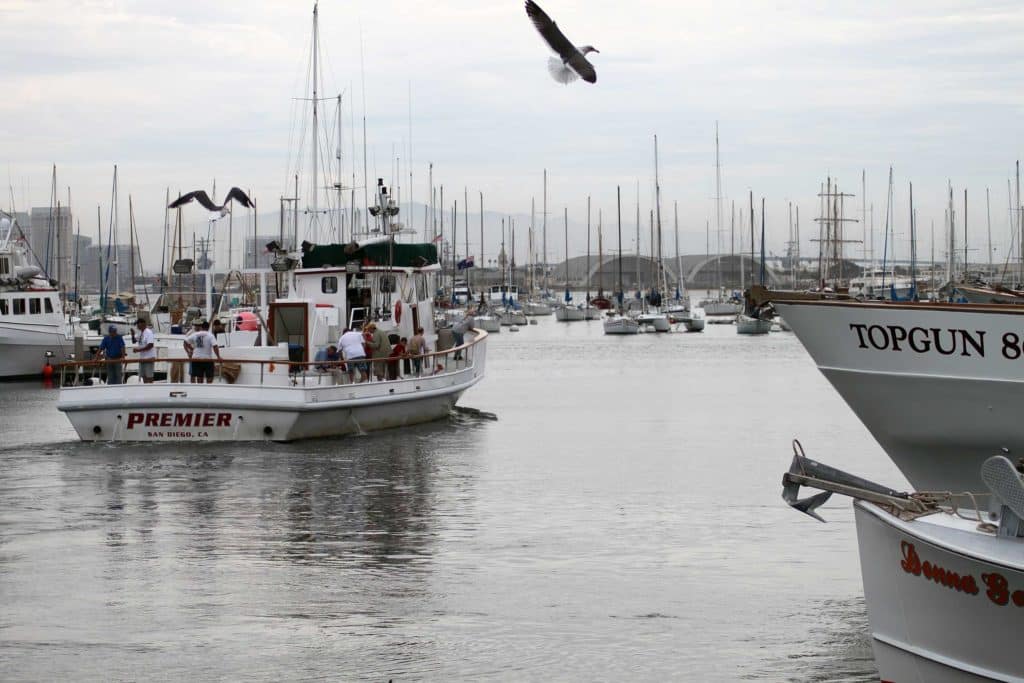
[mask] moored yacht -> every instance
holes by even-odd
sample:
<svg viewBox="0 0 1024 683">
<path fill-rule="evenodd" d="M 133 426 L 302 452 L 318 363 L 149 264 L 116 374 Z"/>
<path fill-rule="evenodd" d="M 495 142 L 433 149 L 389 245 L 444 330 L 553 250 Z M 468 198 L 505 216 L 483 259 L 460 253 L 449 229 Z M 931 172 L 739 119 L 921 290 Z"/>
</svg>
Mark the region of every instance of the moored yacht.
<svg viewBox="0 0 1024 683">
<path fill-rule="evenodd" d="M 64 309 L 57 283 L 46 278 L 40 267 L 31 264 L 28 250 L 14 217 L 0 211 L 0 379 L 43 375 L 45 365 L 74 358 L 74 329 Z"/>
</svg>

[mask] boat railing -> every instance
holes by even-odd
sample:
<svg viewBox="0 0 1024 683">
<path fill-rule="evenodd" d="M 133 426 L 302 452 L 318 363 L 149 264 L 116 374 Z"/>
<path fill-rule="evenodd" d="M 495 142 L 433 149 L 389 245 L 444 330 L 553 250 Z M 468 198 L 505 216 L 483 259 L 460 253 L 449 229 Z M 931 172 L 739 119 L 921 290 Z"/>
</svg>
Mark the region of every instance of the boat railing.
<svg viewBox="0 0 1024 683">
<path fill-rule="evenodd" d="M 227 384 L 289 386 L 330 386 L 402 381 L 452 374 L 473 368 L 482 349 L 481 342 L 489 335 L 486 331 L 473 329 L 474 337 L 460 345 L 428 353 L 334 361 L 320 360 L 298 362 L 280 359 L 213 358 L 216 381 Z M 123 382 L 130 376 L 139 375 L 141 363 L 155 363 L 155 374 L 163 375 L 160 384 L 190 384 L 188 367 L 195 359 L 187 357 L 179 358 L 159 357 L 152 359 L 131 358 L 67 361 L 54 366 L 60 387 L 87 386 L 104 386 L 111 365 L 121 365 Z"/>
</svg>

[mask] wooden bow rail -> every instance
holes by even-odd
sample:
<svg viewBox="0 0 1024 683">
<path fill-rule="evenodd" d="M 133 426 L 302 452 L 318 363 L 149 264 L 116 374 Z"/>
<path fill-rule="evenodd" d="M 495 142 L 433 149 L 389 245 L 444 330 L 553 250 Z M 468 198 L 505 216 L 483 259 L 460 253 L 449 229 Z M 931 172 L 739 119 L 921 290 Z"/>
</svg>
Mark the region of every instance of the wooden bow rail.
<svg viewBox="0 0 1024 683">
<path fill-rule="evenodd" d="M 359 358 L 351 360 L 294 362 L 284 360 L 217 358 L 209 359 L 215 364 L 216 374 L 224 382 L 232 384 L 238 379 L 242 366 L 258 365 L 260 369 L 260 385 L 264 384 L 268 374 L 278 377 L 277 368 L 287 367 L 293 385 L 349 384 L 345 380 L 350 371 L 358 372 L 365 378 L 361 381 L 395 381 L 418 377 L 440 375 L 462 370 L 474 366 L 475 348 L 488 333 L 475 329 L 476 336 L 469 342 L 445 350 L 416 355 L 408 353 L 402 356 L 379 358 Z M 163 376 L 166 383 L 189 383 L 186 365 L 191 363 L 196 359 L 158 357 L 154 359 L 125 358 L 110 360 L 68 361 L 55 365 L 60 381 L 59 386 L 91 385 L 93 379 L 104 379 L 111 364 L 122 364 L 122 378 L 128 379 L 130 368 L 136 368 L 132 374 L 138 374 L 138 366 L 144 362 L 156 363 L 155 373 Z M 420 363 L 420 372 L 403 373 L 403 366 L 407 360 L 411 369 L 417 359 Z M 382 364 L 385 380 L 376 379 Z M 394 368 L 396 363 L 399 375 L 392 378 Z"/>
</svg>

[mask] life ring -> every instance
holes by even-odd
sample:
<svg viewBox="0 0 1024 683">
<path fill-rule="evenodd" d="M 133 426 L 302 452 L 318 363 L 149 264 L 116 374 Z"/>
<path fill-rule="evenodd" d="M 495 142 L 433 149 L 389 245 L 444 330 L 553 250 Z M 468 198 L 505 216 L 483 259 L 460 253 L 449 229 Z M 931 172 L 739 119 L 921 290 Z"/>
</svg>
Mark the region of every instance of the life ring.
<svg viewBox="0 0 1024 683">
<path fill-rule="evenodd" d="M 394 311 L 394 315 L 396 324 L 399 324 L 401 320 L 402 308 L 402 304 L 401 300 L 397 300 L 395 304 Z"/>
</svg>

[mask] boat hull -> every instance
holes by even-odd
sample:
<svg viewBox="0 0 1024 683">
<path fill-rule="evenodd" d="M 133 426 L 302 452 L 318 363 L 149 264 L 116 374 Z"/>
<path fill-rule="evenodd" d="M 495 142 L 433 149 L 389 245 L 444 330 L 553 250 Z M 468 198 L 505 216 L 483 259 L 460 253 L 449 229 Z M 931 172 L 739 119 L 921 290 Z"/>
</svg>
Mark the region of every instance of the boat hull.
<svg viewBox="0 0 1024 683">
<path fill-rule="evenodd" d="M 525 314 L 520 311 L 513 311 L 509 310 L 501 314 L 501 325 L 508 326 L 528 325 L 528 320 Z"/>
<path fill-rule="evenodd" d="M 762 335 L 767 334 L 771 331 L 772 321 L 768 319 L 760 319 L 740 314 L 736 320 L 736 330 L 738 334 L 751 335 Z"/>
<path fill-rule="evenodd" d="M 705 301 L 700 304 L 707 316 L 734 316 L 738 314 L 742 311 L 742 304 L 729 301 Z"/>
<path fill-rule="evenodd" d="M 1024 430 L 1020 425 L 1019 401 L 1024 389 L 1024 310 L 1008 306 L 971 307 L 966 305 L 890 304 L 822 301 L 797 302 L 775 301 L 774 305 L 811 355 L 817 366 L 917 490 L 985 490 L 978 473 L 984 460 L 1006 448 L 1012 453 L 1024 452 Z"/>
<path fill-rule="evenodd" d="M 976 522 L 946 518 L 942 513 L 908 522 L 900 520 L 872 504 L 861 501 L 854 503 L 862 573 L 876 663 L 882 681 L 926 681 L 938 683 L 960 681 L 1021 680 L 1019 633 L 1024 611 L 1024 540 L 1015 538 L 1000 538 L 975 530 Z"/>
<path fill-rule="evenodd" d="M 636 319 L 639 325 L 644 328 L 648 328 L 652 329 L 656 332 L 667 332 L 671 331 L 671 323 L 666 315 L 662 314 L 640 314 Z"/>
<path fill-rule="evenodd" d="M 575 307 L 567 306 L 560 306 L 555 311 L 556 320 L 563 322 L 581 321 L 585 319 L 585 315 L 583 310 Z"/>
<path fill-rule="evenodd" d="M 42 375 L 42 369 L 47 363 L 47 352 L 52 353 L 51 364 L 60 363 L 70 358 L 74 352 L 74 339 L 66 336 L 62 330 L 50 325 L 32 325 L 0 323 L 0 379 L 12 379 L 22 377 L 37 377 Z"/>
<path fill-rule="evenodd" d="M 551 306 L 542 302 L 527 301 L 521 304 L 523 313 L 528 316 L 540 316 L 549 315 L 553 312 Z"/>
<path fill-rule="evenodd" d="M 639 333 L 639 324 L 633 319 L 626 317 L 616 317 L 614 318 L 606 318 L 603 323 L 603 329 L 605 334 L 610 335 L 631 335 Z"/>
<path fill-rule="evenodd" d="M 342 436 L 429 422 L 447 416 L 463 392 L 483 376 L 476 367 L 443 375 L 364 384 L 311 387 L 242 386 L 222 384 L 135 384 L 104 387 L 75 387 L 62 389 L 57 408 L 66 414 L 82 441 L 136 442 L 141 441 L 175 442 L 186 441 L 287 441 L 310 438 Z"/>
</svg>

